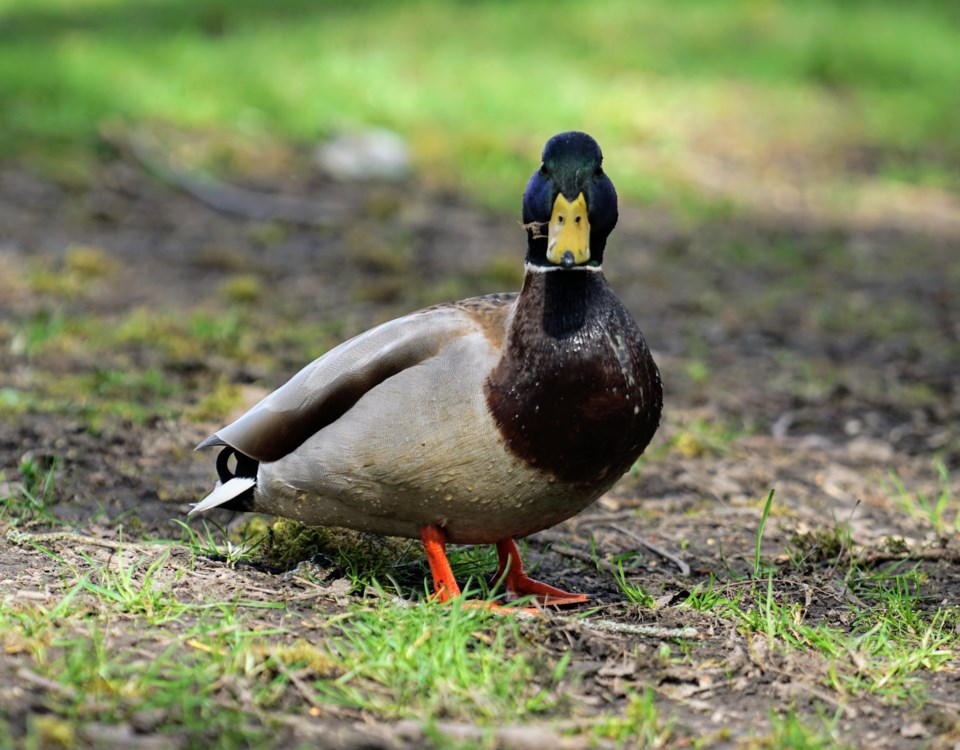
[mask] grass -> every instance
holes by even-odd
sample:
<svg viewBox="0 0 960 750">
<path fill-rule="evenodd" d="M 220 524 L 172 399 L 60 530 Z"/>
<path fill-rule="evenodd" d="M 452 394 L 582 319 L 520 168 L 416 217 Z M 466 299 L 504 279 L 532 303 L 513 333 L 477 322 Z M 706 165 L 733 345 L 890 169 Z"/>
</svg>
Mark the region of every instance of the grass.
<svg viewBox="0 0 960 750">
<path fill-rule="evenodd" d="M 770 734 L 755 736 L 748 741 L 743 750 L 779 750 L 786 747 L 792 750 L 841 750 L 854 747 L 836 739 L 836 726 L 838 717 L 815 722 L 821 726 L 811 726 L 809 719 L 802 718 L 792 710 L 783 715 L 773 714 L 770 719 Z"/>
<path fill-rule="evenodd" d="M 338 129 L 372 124 L 396 129 L 411 141 L 418 169 L 429 181 L 470 190 L 488 204 L 515 211 L 517 174 L 527 174 L 545 137 L 571 126 L 595 133 L 617 160 L 610 170 L 631 199 L 675 205 L 726 202 L 730 196 L 703 196 L 698 164 L 722 157 L 750 173 L 782 168 L 780 152 L 806 153 L 814 170 L 844 153 L 868 162 L 869 177 L 893 182 L 957 187 L 954 167 L 960 159 L 960 136 L 953 125 L 960 82 L 960 62 L 953 53 L 956 10 L 948 3 L 927 2 L 909 7 L 893 2 L 712 3 L 702 0 L 676 5 L 660 0 L 639 4 L 618 0 L 595 5 L 533 2 L 464 5 L 455 2 L 395 4 L 374 2 L 355 7 L 291 0 L 268 9 L 254 2 L 133 2 L 129 0 L 7 0 L 0 8 L 0 100 L 4 103 L 0 155 L 48 154 L 56 143 L 86 159 L 95 153 L 98 127 L 105 122 L 168 123 L 185 130 L 224 131 L 262 142 L 274 137 L 309 142 Z M 223 166 L 223 154 L 212 153 L 212 164 Z M 850 170 L 847 182 L 865 177 Z"/>
<path fill-rule="evenodd" d="M 56 474 L 60 464 L 59 457 L 55 456 L 47 462 L 33 455 L 29 454 L 21 459 L 19 466 L 20 483 L 11 483 L 6 491 L 0 490 L 0 522 L 7 521 L 20 524 L 55 521 L 52 507 L 55 491 Z M 4 485 L 2 472 L 0 472 L 0 488 Z"/>
<path fill-rule="evenodd" d="M 807 676 L 835 693 L 840 701 L 874 694 L 889 705 L 924 705 L 927 699 L 923 679 L 931 673 L 954 669 L 960 650 L 960 636 L 953 624 L 958 613 L 956 607 L 943 603 L 932 609 L 920 595 L 927 580 L 915 569 L 901 571 L 898 564 L 876 571 L 862 568 L 852 551 L 848 524 L 834 523 L 830 529 L 810 533 L 794 540 L 803 546 L 800 551 L 787 551 L 787 566 L 776 566 L 762 561 L 761 546 L 775 496 L 772 489 L 763 504 L 756 531 L 751 578 L 734 575 L 731 582 L 720 583 L 712 577 L 690 590 L 684 606 L 731 622 L 745 637 L 761 636 L 767 655 L 754 654 L 759 663 L 776 662 L 775 654 L 802 653 L 812 655 L 820 665 Z M 626 600 L 645 608 L 655 607 L 655 597 L 627 577 L 623 557 L 617 559 L 614 580 Z M 817 611 L 809 586 L 841 591 L 832 594 L 848 602 L 827 613 Z M 778 731 L 789 735 L 799 730 L 789 715 L 774 727 L 770 747 L 784 746 Z M 832 739 L 810 732 L 798 747 L 836 747 Z M 811 568 L 820 562 L 824 567 L 823 580 L 810 579 Z M 796 579 L 793 570 L 805 569 L 808 574 Z"/>
<path fill-rule="evenodd" d="M 121 550 L 114 562 L 103 563 L 84 553 L 72 561 L 46 549 L 40 549 L 62 567 L 66 579 L 52 606 L 17 603 L 0 609 L 0 643 L 7 655 L 16 657 L 26 681 L 54 686 L 48 698 L 49 722 L 36 718 L 26 729 L 27 737 L 66 731 L 79 721 L 124 722 L 137 712 L 159 715 L 159 731 L 187 732 L 196 743 L 216 735 L 218 747 L 238 747 L 265 742 L 269 729 L 257 712 L 306 697 L 321 705 L 339 705 L 386 718 L 472 718 L 488 723 L 554 714 L 564 701 L 555 688 L 563 680 L 569 656 L 554 661 L 521 635 L 518 622 L 486 610 L 433 604 L 405 607 L 383 598 L 372 606 L 360 601 L 341 614 L 314 613 L 321 635 L 309 642 L 295 636 L 287 626 L 264 627 L 263 610 L 286 610 L 285 604 L 241 598 L 221 601 L 188 600 L 177 596 L 178 587 L 199 562 L 194 556 L 174 564 L 168 546 L 135 556 Z M 0 722 L 13 720 L 0 709 Z M 234 691 L 245 696 L 236 702 Z"/>
<path fill-rule="evenodd" d="M 180 543 L 187 547 L 193 555 L 221 559 L 229 566 L 233 567 L 242 562 L 249 562 L 256 558 L 266 540 L 266 533 L 257 528 L 257 524 L 246 524 L 232 537 L 222 528 L 207 519 L 201 519 L 198 530 L 178 518 L 174 522 L 182 528 L 183 534 Z"/>
<path fill-rule="evenodd" d="M 939 488 L 937 494 L 929 497 L 921 492 L 912 493 L 908 491 L 899 475 L 891 470 L 888 475 L 898 505 L 909 514 L 911 518 L 923 521 L 931 526 L 937 534 L 943 537 L 960 533 L 960 501 L 953 499 L 948 469 L 944 463 L 938 460 L 934 465 L 938 478 Z"/>
<path fill-rule="evenodd" d="M 762 538 L 773 502 L 775 490 L 771 489 L 764 504 L 759 524 L 756 532 L 754 561 L 753 572 L 754 578 L 758 578 L 762 572 L 761 549 Z"/>
<path fill-rule="evenodd" d="M 551 689 L 563 678 L 568 659 L 561 659 L 545 670 L 537 668 L 535 652 L 517 648 L 520 639 L 517 622 L 484 609 L 431 603 L 413 607 L 397 606 L 395 601 L 385 601 L 373 610 L 361 607 L 351 609 L 349 618 L 335 624 L 342 637 L 331 640 L 331 647 L 344 671 L 337 679 L 315 685 L 322 695 L 335 703 L 369 711 L 381 716 L 469 718 L 483 722 L 528 719 L 558 710 L 563 699 Z"/>
<path fill-rule="evenodd" d="M 629 697 L 627 705 L 621 715 L 605 717 L 593 727 L 593 735 L 599 738 L 613 740 L 619 743 L 636 743 L 639 747 L 654 749 L 664 747 L 671 738 L 674 721 L 671 717 L 664 717 L 656 702 L 655 693 L 651 688 L 647 687 L 640 693 Z"/>
<path fill-rule="evenodd" d="M 154 581 L 157 571 L 166 561 L 166 557 L 162 555 L 148 565 L 144 566 L 142 559 L 128 564 L 118 563 L 116 567 L 99 569 L 95 581 L 83 576 L 80 580 L 80 586 L 119 612 L 136 615 L 143 618 L 149 625 L 159 625 L 168 620 L 176 620 L 182 613 L 177 603 L 171 595 L 168 587 L 155 585 Z"/>
<path fill-rule="evenodd" d="M 287 346 L 302 352 L 301 359 L 309 359 L 337 341 L 336 323 L 284 325 L 282 333 L 276 333 L 277 321 L 248 316 L 239 305 L 217 313 L 205 308 L 153 310 L 141 307 L 124 311 L 121 315 L 86 312 L 68 313 L 62 298 L 51 292 L 40 292 L 45 303 L 30 317 L 16 323 L 9 336 L 11 350 L 36 369 L 29 388 L 11 386 L 0 389 L 0 417 L 37 413 L 76 415 L 94 432 L 100 432 L 105 422 L 120 420 L 142 425 L 154 417 L 168 418 L 187 411 L 197 420 L 219 419 L 242 401 L 238 384 L 224 380 L 215 368 L 219 358 L 269 370 L 277 365 L 275 352 Z M 212 381 L 200 398 L 190 393 L 199 361 L 207 365 L 206 377 Z M 89 363 L 75 372 L 60 373 L 57 362 L 79 359 Z M 55 370 L 57 375 L 43 374 L 47 369 Z M 5 334 L 0 321 L 0 336 Z"/>
<path fill-rule="evenodd" d="M 385 721 L 405 718 L 468 722 L 491 734 L 504 724 L 554 721 L 572 711 L 566 696 L 579 677 L 571 671 L 572 653 L 545 646 L 542 635 L 556 627 L 547 621 L 530 626 L 483 609 L 422 603 L 408 607 L 379 589 L 371 573 L 387 572 L 363 538 L 337 548 L 338 566 L 376 596 L 333 608 L 291 598 L 277 602 L 243 586 L 200 593 L 189 582 L 218 560 L 231 567 L 253 564 L 265 550 L 263 530 L 249 527 L 228 542 L 223 532 L 205 525 L 184 528 L 183 541 L 123 545 L 107 558 L 64 547 L 63 553 L 33 542 L 60 571 L 60 579 L 40 603 L 7 597 L 0 611 L 0 650 L 28 685 L 46 685 L 46 715 L 31 715 L 25 724 L 0 708 L 0 728 L 18 726 L 28 745 L 75 741 L 78 728 L 137 722 L 150 715 L 151 731 L 187 739 L 185 747 L 198 747 L 214 738 L 223 747 L 264 746 L 278 741 L 274 721 L 298 711 L 344 711 Z M 727 582 L 711 580 L 692 589 L 685 606 L 729 623 L 759 663 L 773 669 L 792 653 L 810 659 L 804 678 L 839 704 L 871 695 L 887 706 L 924 706 L 927 675 L 951 669 L 960 651 L 955 609 L 931 607 L 923 595 L 927 579 L 918 570 L 862 570 L 849 558 L 840 578 L 862 605 L 846 604 L 827 616 L 816 613 L 787 568 L 759 567 L 762 576 Z M 692 739 L 656 689 L 638 682 L 616 710 L 608 709 L 571 730 L 586 737 L 653 748 L 708 747 L 722 736 Z M 790 711 L 774 715 L 737 747 L 842 748 L 833 720 L 824 717 L 819 725 Z M 487 569 L 492 559 L 453 547 L 458 576 Z M 617 578 L 627 598 L 645 608 L 653 605 L 651 594 L 627 580 L 624 558 Z M 679 663 L 698 662 L 697 643 L 677 642 Z M 302 528 L 275 534 L 269 543 L 306 543 Z M 49 473 L 27 469 L 33 493 L 46 484 Z M 475 740 L 454 741 L 441 733 L 438 747 L 472 747 Z M 663 642 L 658 653 L 667 664 L 673 649 Z M 323 591 L 322 584 L 308 583 L 308 591 Z M 761 540 L 766 526 L 761 519 L 756 538 Z"/>
<path fill-rule="evenodd" d="M 618 559 L 614 561 L 616 566 L 614 576 L 615 583 L 628 602 L 646 607 L 653 607 L 655 599 L 644 587 L 628 580 L 623 559 Z"/>
<path fill-rule="evenodd" d="M 693 458 L 714 455 L 724 455 L 729 452 L 732 445 L 740 438 L 747 434 L 747 430 L 735 428 L 716 419 L 709 420 L 700 418 L 694 418 L 679 425 L 676 432 L 671 438 L 668 445 L 669 450 L 673 451 L 685 458 Z"/>
<path fill-rule="evenodd" d="M 936 608 L 927 607 L 920 594 L 926 579 L 916 568 L 901 572 L 899 563 L 877 571 L 863 569 L 852 551 L 848 525 L 834 523 L 833 528 L 798 539 L 804 550 L 787 554 L 789 565 L 781 568 L 764 564 L 759 554 L 774 495 L 771 489 L 763 508 L 757 528 L 752 578 L 719 585 L 713 577 L 692 589 L 684 605 L 701 612 L 708 612 L 735 623 L 741 632 L 762 636 L 771 652 L 800 651 L 816 655 L 823 665 L 815 679 L 844 698 L 874 694 L 892 705 L 907 703 L 922 706 L 926 700 L 921 674 L 953 669 L 960 652 L 960 636 L 953 625 L 958 609 L 943 602 Z M 848 603 L 827 614 L 815 614 L 808 576 L 798 580 L 806 594 L 802 599 L 791 589 L 794 583 L 789 567 L 808 568 L 816 562 L 831 563 L 818 585 L 828 591 L 838 585 L 849 594 Z M 799 747 L 821 747 L 815 743 Z"/>
<path fill-rule="evenodd" d="M 60 607 L 55 611 L 25 608 L 5 612 L 2 619 L 15 636 L 31 627 L 39 631 L 32 639 L 6 640 L 8 652 L 29 657 L 23 671 L 27 680 L 49 680 L 54 687 L 49 702 L 54 714 L 33 716 L 26 729 L 26 741 L 55 732 L 72 732 L 90 720 L 109 724 L 128 720 L 133 712 L 154 712 L 161 717 L 159 731 L 187 728 L 195 733 L 195 744 L 208 737 L 224 747 L 242 747 L 247 742 L 267 739 L 267 730 L 238 706 L 214 706 L 220 683 L 227 680 L 247 686 L 252 706 L 266 707 L 274 703 L 278 694 L 274 681 L 266 677 L 280 657 L 271 655 L 262 645 L 269 632 L 244 629 L 235 609 L 225 605 L 189 630 L 186 641 L 163 629 L 147 629 L 141 637 L 129 638 L 122 629 L 111 623 L 111 612 L 126 612 L 126 607 L 112 608 L 108 597 L 100 603 L 108 605 L 90 619 L 88 605 L 76 610 Z M 74 607 L 80 607 L 79 587 L 72 589 Z"/>
<path fill-rule="evenodd" d="M 692 592 L 686 605 L 732 620 L 745 632 L 763 635 L 769 649 L 808 652 L 823 660 L 817 680 L 843 697 L 861 697 L 866 694 L 876 694 L 891 705 L 909 703 L 922 706 L 926 700 L 921 675 L 950 668 L 960 653 L 960 640 L 951 624 L 957 613 L 945 607 L 926 614 L 918 609 L 915 596 L 907 594 L 903 578 L 895 577 L 895 586 L 885 591 L 871 609 L 843 614 L 854 621 L 852 629 L 837 622 L 812 618 L 803 603 L 778 590 L 771 575 L 765 585 L 731 588 L 729 593 L 719 591 L 711 584 Z"/>
</svg>

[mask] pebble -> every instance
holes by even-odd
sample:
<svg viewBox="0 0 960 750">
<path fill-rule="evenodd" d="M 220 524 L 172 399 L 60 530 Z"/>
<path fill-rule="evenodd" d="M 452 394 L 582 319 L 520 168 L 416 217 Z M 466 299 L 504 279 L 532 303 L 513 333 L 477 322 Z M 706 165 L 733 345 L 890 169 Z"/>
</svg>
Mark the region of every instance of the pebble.
<svg viewBox="0 0 960 750">
<path fill-rule="evenodd" d="M 386 180 L 395 181 L 405 179 L 411 173 L 411 161 L 408 145 L 399 134 L 384 129 L 370 129 L 339 135 L 319 146 L 315 153 L 315 161 L 329 176 L 342 180 Z"/>
</svg>

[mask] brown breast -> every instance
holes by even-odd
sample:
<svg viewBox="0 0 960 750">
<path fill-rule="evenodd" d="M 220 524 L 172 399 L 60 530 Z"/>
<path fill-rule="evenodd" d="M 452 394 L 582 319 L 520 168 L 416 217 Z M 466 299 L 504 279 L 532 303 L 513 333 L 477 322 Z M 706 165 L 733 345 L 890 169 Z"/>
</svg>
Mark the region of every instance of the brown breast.
<svg viewBox="0 0 960 750">
<path fill-rule="evenodd" d="M 611 483 L 628 469 L 648 444 L 659 424 L 663 392 L 658 371 L 636 322 L 607 284 L 601 272 L 579 270 L 528 274 L 518 301 L 503 357 L 486 382 L 486 400 L 508 449 L 525 462 L 560 479 L 588 487 Z"/>
</svg>

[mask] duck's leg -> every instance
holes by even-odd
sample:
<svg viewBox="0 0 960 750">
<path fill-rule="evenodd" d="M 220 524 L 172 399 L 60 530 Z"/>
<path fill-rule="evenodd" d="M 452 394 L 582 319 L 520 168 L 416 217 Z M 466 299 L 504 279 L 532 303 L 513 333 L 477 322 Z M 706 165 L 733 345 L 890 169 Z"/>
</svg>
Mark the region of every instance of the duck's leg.
<svg viewBox="0 0 960 750">
<path fill-rule="evenodd" d="M 580 603 L 587 601 L 587 597 L 582 594 L 572 594 L 532 579 L 524 573 L 518 548 L 512 538 L 497 543 L 498 567 L 495 580 L 503 580 L 508 591 L 519 596 L 534 595 L 541 604 L 555 606 Z"/>
<path fill-rule="evenodd" d="M 445 552 L 446 536 L 443 530 L 436 526 L 429 526 L 421 529 L 420 534 L 434 581 L 435 599 L 440 602 L 448 602 L 453 599 L 461 596 L 461 591 L 455 579 L 448 559 Z M 487 609 L 505 615 L 523 613 L 533 615 L 538 614 L 538 610 L 531 608 L 502 607 L 494 602 L 470 600 L 463 602 L 463 606 L 473 608 L 477 607 Z"/>
<path fill-rule="evenodd" d="M 445 552 L 446 536 L 442 529 L 436 526 L 428 526 L 420 529 L 420 535 L 431 571 L 433 577 L 435 597 L 439 602 L 446 602 L 461 595 L 460 589 L 455 579 L 448 559 Z"/>
</svg>

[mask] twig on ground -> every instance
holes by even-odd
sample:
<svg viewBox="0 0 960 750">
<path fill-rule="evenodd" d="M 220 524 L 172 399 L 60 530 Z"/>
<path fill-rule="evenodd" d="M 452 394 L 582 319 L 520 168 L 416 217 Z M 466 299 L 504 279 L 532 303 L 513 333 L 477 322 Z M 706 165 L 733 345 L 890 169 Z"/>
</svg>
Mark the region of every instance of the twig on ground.
<svg viewBox="0 0 960 750">
<path fill-rule="evenodd" d="M 626 510 L 613 512 L 591 514 L 581 517 L 576 517 L 570 521 L 578 528 L 593 525 L 604 525 L 614 521 L 625 520 L 632 520 L 637 518 L 637 509 Z"/>
<path fill-rule="evenodd" d="M 580 750 L 580 748 L 614 748 L 613 744 L 603 740 L 594 740 L 588 737 L 566 736 L 554 730 L 554 726 L 548 727 L 536 724 L 520 725 L 504 725 L 492 727 L 485 727 L 459 722 L 441 721 L 432 725 L 432 729 L 459 743 L 472 742 L 488 742 L 492 738 L 495 746 L 507 750 L 538 750 L 544 747 L 550 747 L 559 750 Z M 401 720 L 393 728 L 398 735 L 421 741 L 425 738 L 423 724 L 414 720 Z M 572 723 L 565 722 L 567 730 L 577 727 Z"/>
<path fill-rule="evenodd" d="M 700 638 L 700 632 L 693 627 L 670 628 L 661 626 L 624 623 L 611 620 L 599 620 L 564 618 L 565 621 L 578 624 L 595 631 L 619 633 L 660 638 Z"/>
<path fill-rule="evenodd" d="M 612 575 L 617 575 L 616 567 L 605 561 L 589 553 L 574 547 L 564 546 L 569 543 L 569 539 L 563 535 L 556 532 L 543 531 L 537 534 L 531 541 L 542 541 L 548 543 L 552 551 L 560 555 L 581 561 L 593 566 L 598 566 Z"/>
<path fill-rule="evenodd" d="M 281 663 L 277 663 L 278 670 L 286 677 L 308 705 L 312 707 L 324 704 L 318 694 L 293 670 L 289 669 Z"/>
<path fill-rule="evenodd" d="M 612 525 L 608 521 L 623 517 L 633 517 L 632 511 L 628 516 L 618 513 L 605 514 L 584 520 L 580 525 L 601 525 L 612 530 L 628 536 L 649 551 L 674 564 L 679 570 L 682 576 L 690 576 L 690 566 L 682 559 L 659 546 L 644 539 L 632 531 Z M 537 534 L 533 539 L 545 541 L 551 544 L 551 549 L 559 554 L 599 566 L 608 572 L 614 575 L 618 574 L 617 568 L 608 562 L 598 558 L 591 554 L 575 548 L 570 547 L 558 546 L 558 543 L 569 543 L 569 539 L 561 533 L 548 531 L 544 531 Z"/>
<path fill-rule="evenodd" d="M 852 556 L 855 563 L 870 565 L 886 562 L 901 561 L 943 561 L 953 563 L 960 563 L 960 550 L 948 548 L 930 548 L 926 549 L 918 549 L 906 550 L 902 552 L 878 550 L 867 550 Z"/>
<path fill-rule="evenodd" d="M 564 733 L 579 729 L 583 726 L 573 721 L 551 722 L 548 727 L 542 724 L 485 726 L 463 722 L 441 721 L 422 722 L 410 719 L 381 724 L 323 720 L 294 715 L 273 716 L 275 721 L 300 733 L 323 738 L 323 745 L 337 750 L 370 747 L 416 748 L 434 744 L 427 737 L 438 734 L 459 744 L 470 743 L 492 744 L 504 750 L 539 750 L 545 746 L 561 750 L 579 750 L 589 748 L 611 749 L 616 746 L 607 740 L 597 740 L 589 736 L 571 736 Z"/>
<path fill-rule="evenodd" d="M 690 566 L 683 560 L 662 548 L 644 539 L 639 535 L 629 530 L 607 524 L 606 527 L 612 530 L 628 536 L 636 542 L 651 552 L 676 565 L 682 576 L 690 576 Z"/>
<path fill-rule="evenodd" d="M 343 214 L 347 205 L 321 204 L 314 198 L 306 199 L 298 196 L 280 195 L 242 188 L 217 181 L 211 177 L 175 167 L 164 161 L 156 153 L 160 148 L 149 146 L 147 137 L 143 133 L 103 131 L 101 135 L 105 141 L 121 152 L 129 155 L 147 172 L 162 182 L 189 195 L 205 205 L 220 212 L 257 221 L 276 221 L 299 225 L 327 228 L 343 222 Z"/>
<path fill-rule="evenodd" d="M 71 687 L 60 683 L 56 681 L 42 676 L 24 667 L 20 667 L 17 671 L 16 675 L 19 680 L 30 683 L 42 688 L 47 691 L 59 694 L 72 700 L 76 698 L 76 691 Z"/>
<path fill-rule="evenodd" d="M 114 550 L 128 549 L 136 547 L 137 545 L 68 532 L 57 532 L 38 534 L 23 532 L 15 528 L 9 528 L 6 534 L 7 541 L 17 546 L 25 546 L 55 543 L 68 543 L 74 545 L 81 545 L 98 546 Z"/>
</svg>

